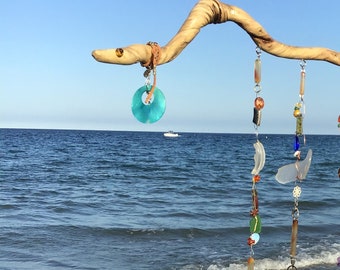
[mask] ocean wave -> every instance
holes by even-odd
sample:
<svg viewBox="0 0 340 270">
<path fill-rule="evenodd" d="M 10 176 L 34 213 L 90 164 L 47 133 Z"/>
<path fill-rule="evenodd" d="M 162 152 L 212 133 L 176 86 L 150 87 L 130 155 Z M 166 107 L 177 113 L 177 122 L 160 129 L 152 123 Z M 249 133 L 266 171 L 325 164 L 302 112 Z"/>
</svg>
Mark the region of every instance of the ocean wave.
<svg viewBox="0 0 340 270">
<path fill-rule="evenodd" d="M 301 249 L 300 253 L 297 255 L 295 265 L 300 270 L 323 270 L 340 269 L 337 266 L 337 258 L 340 257 L 340 244 L 336 243 L 323 243 L 305 249 Z M 290 263 L 290 259 L 287 253 L 286 258 L 281 255 L 274 258 L 261 258 L 257 259 L 255 255 L 255 268 L 263 270 L 286 270 Z M 243 270 L 247 267 L 246 262 L 239 262 L 237 263 L 231 263 L 227 266 L 216 264 L 211 264 L 206 270 Z M 182 270 L 188 269 L 184 267 Z M 243 260 L 246 261 L 246 258 Z"/>
</svg>

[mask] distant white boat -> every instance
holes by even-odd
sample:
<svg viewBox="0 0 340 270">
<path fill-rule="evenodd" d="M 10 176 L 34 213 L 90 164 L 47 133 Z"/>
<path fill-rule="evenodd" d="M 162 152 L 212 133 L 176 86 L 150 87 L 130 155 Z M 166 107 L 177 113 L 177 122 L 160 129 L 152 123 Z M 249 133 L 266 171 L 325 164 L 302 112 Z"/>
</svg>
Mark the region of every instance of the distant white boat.
<svg viewBox="0 0 340 270">
<path fill-rule="evenodd" d="M 169 132 L 165 132 L 164 135 L 163 133 L 164 137 L 179 137 L 179 134 L 172 131 L 167 131 Z"/>
</svg>

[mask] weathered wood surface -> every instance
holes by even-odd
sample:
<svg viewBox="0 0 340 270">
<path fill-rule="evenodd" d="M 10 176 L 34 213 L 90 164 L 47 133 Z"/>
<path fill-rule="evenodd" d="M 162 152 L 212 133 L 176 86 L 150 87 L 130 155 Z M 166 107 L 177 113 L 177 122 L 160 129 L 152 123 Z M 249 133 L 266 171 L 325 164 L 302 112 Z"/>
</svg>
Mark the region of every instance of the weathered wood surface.
<svg viewBox="0 0 340 270">
<path fill-rule="evenodd" d="M 201 28 L 209 24 L 218 24 L 230 21 L 235 23 L 247 32 L 253 41 L 264 51 L 274 56 L 291 59 L 318 60 L 325 61 L 340 66 L 340 53 L 327 48 L 315 47 L 299 47 L 287 45 L 273 39 L 259 23 L 243 10 L 237 7 L 223 3 L 218 0 L 200 0 L 193 8 L 185 21 L 177 33 L 165 46 L 161 47 L 161 53 L 156 65 L 168 63 L 177 57 L 182 51 L 196 36 L 200 31 Z M 144 44 L 134 44 L 126 47 L 98 50 L 92 51 L 92 56 L 99 62 L 114 64 L 127 65 L 138 63 L 144 64 L 149 62 L 152 56 L 151 46 Z"/>
</svg>

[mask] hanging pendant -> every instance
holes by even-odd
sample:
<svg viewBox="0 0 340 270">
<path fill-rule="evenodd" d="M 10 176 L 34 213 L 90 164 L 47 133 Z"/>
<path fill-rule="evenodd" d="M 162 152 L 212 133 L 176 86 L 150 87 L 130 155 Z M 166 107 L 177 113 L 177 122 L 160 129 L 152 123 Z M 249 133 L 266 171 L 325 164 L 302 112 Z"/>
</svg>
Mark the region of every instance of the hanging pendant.
<svg viewBox="0 0 340 270">
<path fill-rule="evenodd" d="M 262 143 L 258 140 L 257 141 L 257 142 L 253 144 L 253 145 L 255 149 L 254 161 L 255 163 L 253 170 L 252 169 L 251 174 L 256 175 L 258 175 L 263 168 L 265 163 L 266 156 L 264 147 Z"/>
<path fill-rule="evenodd" d="M 302 161 L 300 161 L 286 165 L 283 166 L 279 168 L 275 178 L 279 183 L 284 184 L 298 180 L 304 180 L 309 170 L 312 158 L 312 151 L 313 150 L 309 149 L 306 158 Z"/>
<path fill-rule="evenodd" d="M 262 224 L 261 219 L 259 215 L 259 202 L 256 184 L 260 181 L 261 177 L 259 173 L 263 169 L 265 162 L 265 152 L 264 148 L 262 144 L 258 138 L 258 127 L 260 126 L 261 122 L 262 109 L 264 108 L 264 99 L 260 96 L 261 88 L 260 81 L 261 83 L 261 49 L 258 47 L 256 48 L 257 58 L 255 61 L 254 70 L 254 83 L 255 81 L 254 92 L 256 93 L 256 97 L 254 101 L 253 116 L 253 122 L 255 126 L 256 141 L 253 145 L 255 149 L 254 162 L 254 167 L 251 172 L 252 176 L 252 208 L 250 212 L 251 219 L 249 223 L 249 228 L 251 234 L 247 241 L 250 248 L 250 256 L 247 262 L 248 266 L 248 270 L 254 270 L 255 261 L 253 257 L 254 256 L 253 247 L 259 241 Z"/>
<path fill-rule="evenodd" d="M 145 103 L 145 97 L 151 89 L 150 85 L 145 85 L 137 90 L 133 97 L 132 102 L 132 106 L 131 106 L 133 114 L 137 120 L 143 123 L 153 123 L 158 121 L 163 115 L 165 111 L 166 106 L 165 97 L 161 90 L 159 88 L 155 87 L 152 98 L 149 103 Z"/>
</svg>

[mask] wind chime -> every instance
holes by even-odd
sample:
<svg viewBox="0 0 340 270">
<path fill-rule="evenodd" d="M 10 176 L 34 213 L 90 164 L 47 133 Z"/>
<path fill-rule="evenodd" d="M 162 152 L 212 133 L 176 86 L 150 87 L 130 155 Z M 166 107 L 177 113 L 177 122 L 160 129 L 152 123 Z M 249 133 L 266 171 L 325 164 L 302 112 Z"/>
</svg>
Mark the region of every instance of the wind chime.
<svg viewBox="0 0 340 270">
<path fill-rule="evenodd" d="M 305 145 L 306 140 L 303 131 L 303 121 L 305 113 L 304 93 L 305 85 L 305 69 L 306 63 L 303 59 L 300 64 L 301 68 L 300 83 L 299 101 L 295 104 L 293 114 L 296 119 L 296 127 L 294 145 L 294 156 L 296 159 L 295 163 L 289 164 L 279 168 L 278 172 L 275 177 L 279 183 L 284 184 L 295 182 L 295 186 L 293 190 L 294 204 L 292 211 L 292 227 L 290 251 L 290 256 L 291 264 L 286 270 L 297 270 L 295 263 L 299 213 L 298 204 L 298 200 L 301 194 L 300 182 L 305 179 L 309 169 L 312 157 L 312 150 L 309 150 L 305 159 L 301 161 L 300 140 L 301 136 Z M 262 114 L 262 110 L 264 107 L 264 99 L 260 96 L 261 88 L 261 50 L 258 46 L 256 49 L 257 58 L 254 64 L 254 80 L 255 84 L 254 88 L 255 96 L 252 121 L 255 129 L 256 141 L 253 145 L 255 150 L 254 160 L 255 164 L 251 172 L 252 176 L 252 185 L 251 189 L 252 207 L 250 214 L 249 228 L 250 232 L 247 242 L 250 248 L 250 254 L 247 262 L 248 270 L 253 270 L 255 265 L 254 253 L 253 246 L 259 242 L 262 224 L 259 212 L 258 192 L 256 185 L 261 180 L 260 173 L 264 166 L 266 156 L 264 148 L 259 139 L 258 129 L 261 124 Z M 163 115 L 165 111 L 165 98 L 163 93 L 156 85 L 156 79 L 157 73 L 156 69 L 157 63 L 160 57 L 161 50 L 159 46 L 156 42 L 150 42 L 146 44 L 151 46 L 152 56 L 148 63 L 142 65 L 147 68 L 143 75 L 146 78 L 145 85 L 138 89 L 133 97 L 132 104 L 132 112 L 136 119 L 143 123 L 153 123 L 159 120 Z M 153 83 L 151 86 L 150 79 L 151 73 L 154 77 Z M 119 56 L 120 52 L 118 48 L 115 53 Z"/>
<path fill-rule="evenodd" d="M 155 42 L 148 42 L 147 45 L 151 46 L 152 57 L 148 63 L 142 65 L 147 68 L 144 74 L 145 79 L 146 77 L 145 85 L 138 89 L 133 96 L 131 109 L 133 114 L 137 120 L 143 123 L 153 123 L 159 120 L 163 115 L 165 111 L 166 106 L 165 97 L 161 90 L 156 86 L 157 70 L 156 71 L 157 64 L 160 58 L 161 50 L 160 46 Z M 150 84 L 150 78 L 152 72 L 153 78 L 153 85 Z M 118 48 L 116 51 L 117 57 L 120 52 Z"/>
<path fill-rule="evenodd" d="M 262 110 L 264 106 L 264 99 L 260 96 L 261 88 L 260 84 L 261 80 L 261 49 L 258 47 L 256 48 L 257 58 L 255 61 L 254 68 L 254 78 L 255 84 L 254 89 L 256 96 L 254 101 L 253 116 L 253 120 L 255 131 L 256 137 L 256 141 L 253 145 L 255 149 L 255 153 L 254 158 L 255 164 L 253 170 L 251 171 L 252 177 L 252 187 L 251 191 L 252 199 L 252 208 L 250 212 L 251 219 L 250 220 L 250 235 L 247 242 L 250 248 L 250 253 L 247 264 L 248 264 L 248 270 L 253 270 L 255 264 L 253 246 L 257 244 L 260 238 L 261 226 L 262 228 L 261 219 L 259 213 L 258 193 L 257 190 L 256 185 L 260 180 L 260 172 L 264 166 L 265 162 L 265 151 L 263 146 L 258 137 L 258 128 L 261 123 Z"/>
<path fill-rule="evenodd" d="M 278 182 L 282 184 L 286 184 L 291 182 L 295 182 L 295 186 L 293 190 L 294 205 L 292 211 L 292 229 L 291 233 L 290 254 L 290 259 L 291 263 L 287 270 L 295 270 L 297 269 L 295 265 L 296 259 L 297 233 L 298 235 L 298 220 L 299 216 L 298 201 L 302 191 L 299 184 L 302 180 L 306 178 L 311 162 L 312 156 L 312 151 L 313 150 L 309 149 L 305 159 L 301 162 L 300 138 L 303 137 L 303 143 L 306 144 L 306 140 L 305 136 L 303 132 L 303 121 L 305 114 L 305 104 L 304 100 L 305 82 L 305 78 L 306 74 L 305 70 L 306 62 L 302 59 L 300 65 L 301 66 L 300 81 L 299 101 L 295 104 L 294 108 L 293 115 L 296 119 L 296 129 L 294 143 L 294 156 L 296 160 L 295 163 L 289 164 L 279 168 L 278 172 L 275 177 Z"/>
</svg>

